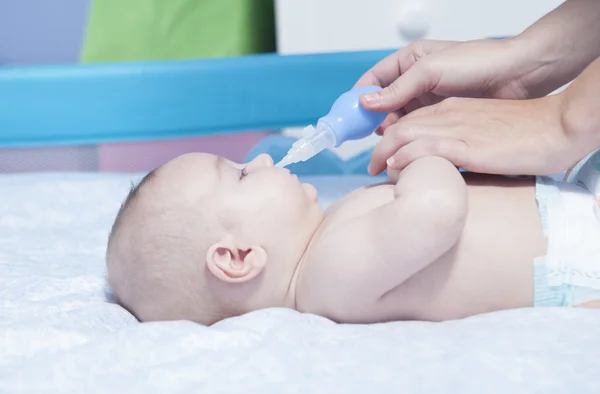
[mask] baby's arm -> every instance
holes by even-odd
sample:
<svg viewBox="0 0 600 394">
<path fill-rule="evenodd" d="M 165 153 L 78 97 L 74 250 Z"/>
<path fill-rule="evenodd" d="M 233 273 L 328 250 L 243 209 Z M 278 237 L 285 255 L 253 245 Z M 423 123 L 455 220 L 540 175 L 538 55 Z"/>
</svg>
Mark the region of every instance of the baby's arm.
<svg viewBox="0 0 600 394">
<path fill-rule="evenodd" d="M 427 157 L 414 162 L 403 170 L 400 174 L 394 190 L 395 200 L 366 214 L 353 219 L 336 230 L 336 240 L 344 240 L 348 246 L 342 254 L 346 261 L 357 261 L 358 267 L 349 267 L 347 272 L 341 274 L 340 282 L 349 288 L 339 290 L 353 292 L 361 297 L 377 300 L 450 250 L 458 241 L 462 232 L 467 212 L 467 190 L 465 182 L 458 170 L 447 160 L 436 157 Z M 342 272 L 342 266 L 337 271 Z"/>
</svg>

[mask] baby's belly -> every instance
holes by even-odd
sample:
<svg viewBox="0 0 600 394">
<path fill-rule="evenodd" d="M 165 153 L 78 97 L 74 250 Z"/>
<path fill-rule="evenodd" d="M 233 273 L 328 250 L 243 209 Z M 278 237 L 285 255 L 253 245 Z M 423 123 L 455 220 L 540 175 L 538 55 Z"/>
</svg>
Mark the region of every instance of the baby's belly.
<svg viewBox="0 0 600 394">
<path fill-rule="evenodd" d="M 386 318 L 426 320 L 435 321 L 453 319 L 499 310 L 531 306 L 533 302 L 533 260 L 545 253 L 546 246 L 536 202 L 534 180 L 516 180 L 485 177 L 481 178 L 471 175 L 469 190 L 469 211 L 462 237 L 458 245 L 441 258 L 386 295 L 379 306 Z"/>
</svg>

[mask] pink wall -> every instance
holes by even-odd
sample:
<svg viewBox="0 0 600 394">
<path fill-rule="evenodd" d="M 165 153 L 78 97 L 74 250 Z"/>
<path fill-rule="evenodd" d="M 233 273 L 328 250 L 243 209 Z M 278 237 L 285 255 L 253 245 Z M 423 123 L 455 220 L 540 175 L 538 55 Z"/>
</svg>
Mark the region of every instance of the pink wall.
<svg viewBox="0 0 600 394">
<path fill-rule="evenodd" d="M 250 149 L 269 132 L 249 132 L 238 134 L 195 138 L 177 139 L 158 141 L 110 144 L 103 144 L 98 146 L 98 155 L 99 171 L 122 172 L 142 172 L 149 171 L 169 160 L 181 154 L 192 152 L 206 152 L 220 155 L 236 162 L 242 162 Z"/>
<path fill-rule="evenodd" d="M 27 172 L 45 172 L 64 171 L 69 172 L 92 171 L 98 171 L 96 146 L 60 146 L 58 147 L 14 148 L 0 148 L 0 173 Z"/>
<path fill-rule="evenodd" d="M 69 172 L 92 171 L 127 172 L 146 172 L 181 154 L 191 152 L 205 152 L 217 154 L 237 162 L 242 162 L 249 151 L 260 139 L 269 134 L 269 132 L 250 132 L 237 134 L 208 137 L 201 137 L 130 143 L 122 143 L 80 146 L 68 146 L 13 149 L 7 148 L 0 148 L 0 173 L 23 172 L 45 172 L 64 171 Z"/>
</svg>

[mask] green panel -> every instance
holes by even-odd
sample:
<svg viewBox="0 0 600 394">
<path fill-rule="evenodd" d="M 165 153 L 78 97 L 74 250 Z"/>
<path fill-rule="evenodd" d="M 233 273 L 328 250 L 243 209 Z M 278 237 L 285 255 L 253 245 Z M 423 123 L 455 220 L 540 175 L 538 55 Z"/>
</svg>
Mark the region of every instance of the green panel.
<svg viewBox="0 0 600 394">
<path fill-rule="evenodd" d="M 222 57 L 275 51 L 273 0 L 92 0 L 90 10 L 86 40 L 82 56 L 82 63 L 112 62 L 146 60 L 164 60 L 209 57 Z"/>
</svg>

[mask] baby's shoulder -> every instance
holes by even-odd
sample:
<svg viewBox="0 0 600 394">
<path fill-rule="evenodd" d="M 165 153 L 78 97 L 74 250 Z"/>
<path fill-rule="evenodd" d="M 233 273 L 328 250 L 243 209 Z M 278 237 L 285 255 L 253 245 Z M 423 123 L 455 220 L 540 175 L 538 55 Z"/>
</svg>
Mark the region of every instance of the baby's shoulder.
<svg viewBox="0 0 600 394">
<path fill-rule="evenodd" d="M 325 222 L 329 225 L 335 225 L 353 218 L 367 213 L 393 200 L 394 198 L 394 186 L 389 183 L 380 183 L 359 188 L 346 195 L 334 203 L 327 209 Z"/>
<path fill-rule="evenodd" d="M 359 264 L 365 257 L 365 245 L 362 241 L 368 233 L 372 233 L 372 229 L 365 227 L 369 221 L 355 220 L 363 216 L 393 200 L 394 196 L 392 187 L 385 184 L 358 189 L 342 198 L 328 209 L 325 219 L 315 234 L 306 252 L 303 270 L 312 282 L 315 277 L 319 277 L 324 274 L 331 274 L 330 278 L 340 277 L 335 272 L 340 269 L 339 265 L 343 264 L 345 268 L 355 263 Z"/>
<path fill-rule="evenodd" d="M 331 255 L 338 255 L 348 253 L 355 255 L 355 249 L 359 247 L 358 242 L 351 241 L 361 238 L 371 230 L 363 225 L 369 221 L 355 220 L 394 200 L 393 186 L 387 184 L 380 184 L 358 189 L 341 198 L 328 209 L 324 220 L 314 237 L 307 255 L 310 261 L 317 261 L 316 265 L 327 264 L 321 260 L 329 260 Z"/>
</svg>

